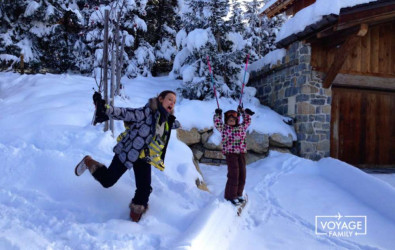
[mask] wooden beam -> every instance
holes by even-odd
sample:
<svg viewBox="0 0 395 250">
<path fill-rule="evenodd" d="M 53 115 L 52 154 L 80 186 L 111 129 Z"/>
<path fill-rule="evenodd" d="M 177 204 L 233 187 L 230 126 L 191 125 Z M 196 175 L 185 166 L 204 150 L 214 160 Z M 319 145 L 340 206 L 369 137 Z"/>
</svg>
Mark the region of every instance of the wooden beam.
<svg viewBox="0 0 395 250">
<path fill-rule="evenodd" d="M 362 25 L 352 27 L 339 31 L 336 30 L 334 26 L 329 27 L 326 29 L 317 33 L 315 37 L 313 37 L 308 41 L 311 43 L 318 42 L 322 44 L 324 44 L 325 47 L 330 48 L 334 46 L 338 45 L 344 42 L 348 36 L 352 35 L 357 33 L 360 36 L 365 36 L 368 30 L 368 25 L 366 24 L 360 24 Z M 329 38 L 324 40 L 323 41 L 324 38 Z"/>
<path fill-rule="evenodd" d="M 362 37 L 366 35 L 368 31 L 369 25 L 365 23 L 362 23 L 360 26 L 360 28 L 357 34 L 358 37 Z"/>
<path fill-rule="evenodd" d="M 368 28 L 367 24 L 362 24 L 360 27 L 359 31 L 355 34 L 349 36 L 344 43 L 337 51 L 333 62 L 329 69 L 328 73 L 327 73 L 323 82 L 323 87 L 325 88 L 329 88 L 335 78 L 346 60 L 348 55 L 351 54 L 352 50 L 354 49 L 356 44 L 358 43 L 362 36 L 366 35 Z"/>
<path fill-rule="evenodd" d="M 283 9 L 285 10 L 288 6 L 294 2 L 294 0 L 279 0 L 276 2 L 271 6 L 259 15 L 261 16 L 266 14 L 268 18 L 271 18 L 280 13 Z"/>
<path fill-rule="evenodd" d="M 362 75 L 357 75 L 345 74 L 339 73 L 334 80 L 332 84 L 334 86 L 345 86 L 353 88 L 358 88 L 377 89 L 384 90 L 395 91 L 395 75 L 386 77 L 381 77 Z"/>
<path fill-rule="evenodd" d="M 353 11 L 346 11 L 340 13 L 339 17 L 339 21 L 334 30 L 339 30 L 346 29 L 353 26 L 358 25 L 362 23 L 367 23 L 371 25 L 383 22 L 387 22 L 393 20 L 395 17 L 395 3 L 389 1 L 381 4 L 377 2 L 359 9 L 358 8 Z"/>
<path fill-rule="evenodd" d="M 359 32 L 360 31 L 360 27 L 359 26 L 355 26 L 351 28 L 339 31 L 336 31 L 333 26 L 321 32 L 317 33 L 317 35 L 309 40 L 310 43 L 317 43 L 317 42 L 327 49 L 331 49 L 344 43 L 346 39 L 346 38 Z"/>
<path fill-rule="evenodd" d="M 336 32 L 333 26 L 329 27 L 321 31 L 316 34 L 316 38 L 319 39 L 327 37 L 332 35 Z"/>
</svg>

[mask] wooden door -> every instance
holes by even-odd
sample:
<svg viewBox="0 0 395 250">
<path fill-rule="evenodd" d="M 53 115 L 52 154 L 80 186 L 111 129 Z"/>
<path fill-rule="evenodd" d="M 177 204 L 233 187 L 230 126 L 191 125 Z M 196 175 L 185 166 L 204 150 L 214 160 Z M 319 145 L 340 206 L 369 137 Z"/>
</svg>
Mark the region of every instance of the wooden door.
<svg viewBox="0 0 395 250">
<path fill-rule="evenodd" d="M 331 132 L 331 157 L 337 158 L 353 165 L 363 168 L 382 168 L 395 167 L 395 91 L 388 91 L 361 89 L 354 89 L 350 88 L 333 86 L 332 91 Z"/>
</svg>

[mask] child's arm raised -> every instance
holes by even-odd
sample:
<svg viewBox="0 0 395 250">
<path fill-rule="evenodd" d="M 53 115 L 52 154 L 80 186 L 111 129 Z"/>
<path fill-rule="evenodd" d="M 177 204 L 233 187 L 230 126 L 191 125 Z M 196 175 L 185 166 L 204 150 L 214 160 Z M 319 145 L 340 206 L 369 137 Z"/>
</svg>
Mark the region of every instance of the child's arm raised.
<svg viewBox="0 0 395 250">
<path fill-rule="evenodd" d="M 222 117 L 222 110 L 220 109 L 216 109 L 215 112 L 213 119 L 215 128 L 220 132 L 222 133 L 223 126 Z"/>
<path fill-rule="evenodd" d="M 243 123 L 241 125 L 245 128 L 243 129 L 247 129 L 248 127 L 251 123 L 251 116 L 255 113 L 249 109 L 248 108 L 244 110 L 244 109 L 239 106 L 238 109 L 238 111 L 242 113 L 243 119 Z"/>
</svg>

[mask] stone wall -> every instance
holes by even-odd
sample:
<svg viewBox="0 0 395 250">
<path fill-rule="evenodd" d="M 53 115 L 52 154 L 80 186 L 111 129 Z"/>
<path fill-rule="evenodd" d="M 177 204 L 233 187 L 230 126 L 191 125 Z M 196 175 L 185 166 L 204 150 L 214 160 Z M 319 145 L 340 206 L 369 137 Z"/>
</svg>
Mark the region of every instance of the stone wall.
<svg viewBox="0 0 395 250">
<path fill-rule="evenodd" d="M 267 66 L 258 72 L 252 72 L 249 81 L 249 86 L 257 88 L 257 97 L 263 105 L 265 105 L 282 115 L 288 116 L 294 119 L 294 124 L 297 135 L 298 142 L 293 152 L 300 156 L 315 160 L 329 156 L 330 148 L 330 125 L 331 103 L 331 89 L 326 89 L 322 87 L 322 81 L 323 77 L 320 73 L 313 70 L 310 64 L 311 56 L 311 47 L 307 44 L 300 42 L 292 44 L 288 49 L 286 56 L 277 65 Z"/>
<path fill-rule="evenodd" d="M 201 130 L 194 128 L 190 130 L 177 129 L 177 137 L 191 148 L 196 162 L 218 165 L 221 164 L 226 164 L 225 158 L 221 152 L 222 148 L 221 141 L 218 144 L 210 143 L 209 137 L 213 135 L 213 128 Z M 254 162 L 265 157 L 269 150 L 276 150 L 284 152 L 289 152 L 293 145 L 293 140 L 292 135 L 285 136 L 280 134 L 267 135 L 253 131 L 251 132 L 247 132 L 247 136 L 246 140 L 248 153 L 247 154 L 247 164 Z"/>
</svg>

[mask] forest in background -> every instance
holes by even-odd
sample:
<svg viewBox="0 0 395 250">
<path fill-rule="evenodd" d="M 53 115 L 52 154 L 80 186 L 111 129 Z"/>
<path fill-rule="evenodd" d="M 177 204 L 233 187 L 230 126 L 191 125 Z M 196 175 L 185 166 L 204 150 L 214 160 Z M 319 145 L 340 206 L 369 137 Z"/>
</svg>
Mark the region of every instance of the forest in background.
<svg viewBox="0 0 395 250">
<path fill-rule="evenodd" d="M 118 51 L 113 54 L 123 62 L 118 68 L 122 76 L 133 78 L 139 76 L 155 76 L 169 74 L 176 79 L 183 79 L 184 87 L 181 91 L 184 97 L 195 99 L 205 99 L 213 97 L 210 88 L 211 77 L 208 70 L 206 57 L 210 58 L 214 80 L 220 96 L 236 97 L 240 92 L 243 79 L 243 69 L 248 53 L 250 63 L 262 57 L 275 48 L 274 40 L 279 28 L 286 18 L 283 14 L 269 20 L 265 17 L 259 17 L 259 11 L 265 3 L 255 0 L 247 1 L 225 0 L 118 0 L 114 1 L 74 0 L 29 0 L 17 1 L 5 0 L 0 3 L 0 70 L 5 71 L 19 71 L 22 64 L 25 73 L 64 73 L 69 72 L 87 75 L 102 75 L 104 62 L 103 58 L 104 16 L 105 10 L 109 10 L 109 56 L 106 63 L 110 66 L 112 51 Z"/>
</svg>

